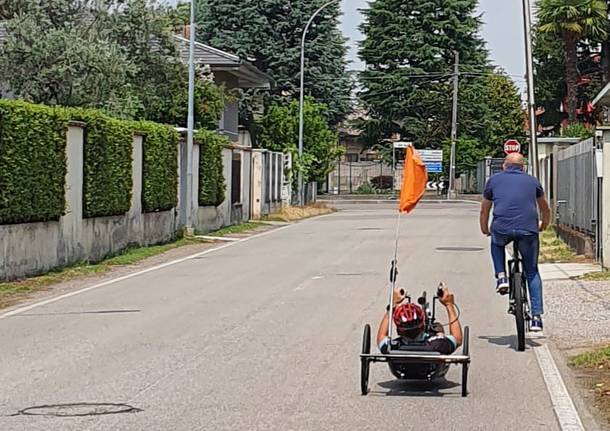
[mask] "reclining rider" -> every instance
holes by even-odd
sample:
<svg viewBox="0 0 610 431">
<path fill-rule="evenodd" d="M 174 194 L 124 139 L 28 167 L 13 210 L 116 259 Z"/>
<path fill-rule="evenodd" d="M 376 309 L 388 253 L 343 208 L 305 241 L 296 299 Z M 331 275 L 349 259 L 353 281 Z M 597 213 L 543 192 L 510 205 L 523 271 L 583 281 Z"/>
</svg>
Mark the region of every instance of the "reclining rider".
<svg viewBox="0 0 610 431">
<path fill-rule="evenodd" d="M 453 293 L 449 291 L 445 285 L 441 283 L 442 289 L 442 295 L 438 300 L 446 307 L 448 318 L 450 335 L 445 335 L 441 324 L 434 328 L 432 333 L 426 333 L 425 312 L 419 305 L 407 302 L 404 290 L 394 290 L 393 321 L 396 327 L 399 338 L 393 341 L 400 345 L 418 344 L 418 350 L 437 352 L 446 355 L 453 354 L 462 343 L 462 330 L 456 310 Z M 377 335 L 377 344 L 380 351 L 384 354 L 388 352 L 388 334 L 389 330 L 388 319 L 388 313 L 384 313 L 384 317 L 380 323 Z"/>
</svg>

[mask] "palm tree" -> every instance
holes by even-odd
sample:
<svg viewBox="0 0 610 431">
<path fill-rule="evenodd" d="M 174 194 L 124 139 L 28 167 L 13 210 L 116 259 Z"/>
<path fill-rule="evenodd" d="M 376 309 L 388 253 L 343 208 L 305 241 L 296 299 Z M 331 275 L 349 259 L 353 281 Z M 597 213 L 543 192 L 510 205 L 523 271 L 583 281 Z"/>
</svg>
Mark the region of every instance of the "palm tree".
<svg viewBox="0 0 610 431">
<path fill-rule="evenodd" d="M 576 122 L 577 98 L 578 63 L 577 44 L 581 39 L 586 38 L 600 40 L 607 36 L 608 12 L 608 7 L 605 0 L 539 0 L 538 7 L 539 31 L 546 33 L 551 33 L 560 36 L 564 45 L 565 67 L 567 90 L 567 105 L 570 124 Z"/>
</svg>

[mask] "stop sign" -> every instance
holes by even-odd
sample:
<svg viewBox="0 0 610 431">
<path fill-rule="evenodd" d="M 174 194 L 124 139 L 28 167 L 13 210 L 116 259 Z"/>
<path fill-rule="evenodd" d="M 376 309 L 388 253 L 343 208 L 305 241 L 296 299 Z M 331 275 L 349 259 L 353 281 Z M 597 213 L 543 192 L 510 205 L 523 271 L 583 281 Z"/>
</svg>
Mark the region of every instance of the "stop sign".
<svg viewBox="0 0 610 431">
<path fill-rule="evenodd" d="M 521 144 L 515 139 L 508 139 L 504 144 L 504 152 L 507 154 L 515 153 L 519 153 L 521 150 Z"/>
</svg>

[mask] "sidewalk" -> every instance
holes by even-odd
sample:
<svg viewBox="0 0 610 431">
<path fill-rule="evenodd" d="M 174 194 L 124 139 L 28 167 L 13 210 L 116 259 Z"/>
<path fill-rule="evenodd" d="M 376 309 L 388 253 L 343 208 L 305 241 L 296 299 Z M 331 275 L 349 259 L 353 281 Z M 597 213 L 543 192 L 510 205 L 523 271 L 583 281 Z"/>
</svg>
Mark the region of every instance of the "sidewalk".
<svg viewBox="0 0 610 431">
<path fill-rule="evenodd" d="M 610 281 L 587 281 L 574 278 L 590 272 L 601 271 L 601 266 L 594 264 L 563 263 L 559 264 L 540 264 L 540 271 L 544 285 L 545 315 L 545 334 L 551 338 L 561 349 L 570 349 L 595 346 L 610 340 Z"/>
<path fill-rule="evenodd" d="M 600 272 L 602 269 L 599 264 L 583 263 L 547 263 L 545 264 L 539 264 L 539 270 L 543 281 L 564 280 L 575 278 L 591 272 Z"/>
</svg>

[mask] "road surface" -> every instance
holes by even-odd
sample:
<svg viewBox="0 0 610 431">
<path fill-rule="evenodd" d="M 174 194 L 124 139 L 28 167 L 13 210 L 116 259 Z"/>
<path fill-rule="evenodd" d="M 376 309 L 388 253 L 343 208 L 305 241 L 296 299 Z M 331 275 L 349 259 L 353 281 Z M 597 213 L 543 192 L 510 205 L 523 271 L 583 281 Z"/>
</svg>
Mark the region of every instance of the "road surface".
<svg viewBox="0 0 610 431">
<path fill-rule="evenodd" d="M 396 216 L 393 206 L 357 206 L 333 215 L 306 221 L 196 258 L 0 319 L 0 430 L 379 430 L 385 428 L 407 430 L 560 430 L 533 348 L 521 354 L 514 350 L 514 321 L 506 314 L 507 302 L 494 294 L 487 242 L 478 233 L 478 208 L 474 204 L 423 204 L 411 215 L 403 218 L 401 229 L 399 281 L 410 293 L 433 292 L 441 279 L 455 291 L 464 324 L 471 326 L 470 396 L 460 398 L 460 368 L 452 368 L 444 385 L 407 385 L 395 382 L 384 364 L 372 365 L 371 392 L 366 398 L 359 394 L 359 353 L 363 325 L 370 322 L 375 329 L 387 302 L 387 276 L 393 252 Z M 481 247 L 480 251 L 438 251 L 439 247 Z M 101 415 L 91 414 L 131 409 L 130 412 Z"/>
</svg>

